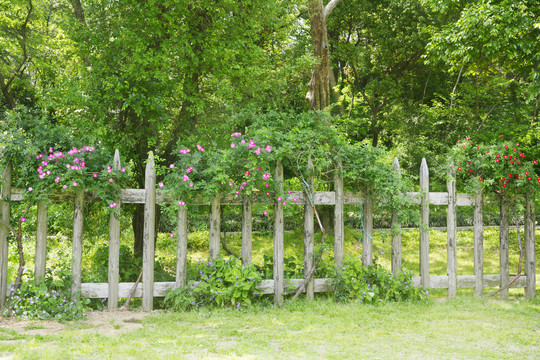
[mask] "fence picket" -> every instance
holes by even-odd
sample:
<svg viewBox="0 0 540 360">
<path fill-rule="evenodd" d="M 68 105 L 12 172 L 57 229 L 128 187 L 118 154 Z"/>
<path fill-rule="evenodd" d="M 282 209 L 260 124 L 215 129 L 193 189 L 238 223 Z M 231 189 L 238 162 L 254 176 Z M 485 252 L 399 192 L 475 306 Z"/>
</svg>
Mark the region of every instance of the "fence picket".
<svg viewBox="0 0 540 360">
<path fill-rule="evenodd" d="M 341 163 L 339 163 L 334 178 L 335 195 L 334 228 L 334 258 L 335 264 L 338 269 L 342 268 L 344 257 L 344 241 L 345 237 L 344 226 L 344 186 L 343 179 L 341 176 Z"/>
<path fill-rule="evenodd" d="M 475 282 L 474 295 L 477 297 L 481 297 L 483 293 L 483 214 L 482 201 L 483 193 L 481 189 L 475 194 L 474 201 L 474 218 L 473 222 L 474 226 L 474 266 Z"/>
<path fill-rule="evenodd" d="M 155 217 L 156 177 L 154 157 L 152 152 L 150 152 L 145 172 L 145 196 L 144 217 L 143 244 L 143 274 L 142 279 L 143 283 L 142 306 L 144 311 L 151 311 L 153 307 L 154 279 L 155 242 Z"/>
<path fill-rule="evenodd" d="M 35 266 L 35 278 L 38 279 L 46 274 L 46 268 L 47 234 L 47 215 L 48 211 L 46 202 L 44 200 L 40 200 L 37 205 L 37 214 L 36 237 Z"/>
<path fill-rule="evenodd" d="M 0 307 L 4 306 L 6 302 L 7 290 L 8 262 L 8 241 L 9 229 L 4 225 L 0 225 Z M 0 203 L 1 220 L 5 224 L 9 224 L 10 220 L 10 205 L 12 178 L 12 166 L 10 162 L 4 168 L 2 176 L 3 180 Z"/>
<path fill-rule="evenodd" d="M 393 209 L 392 215 L 391 230 L 393 234 L 392 239 L 392 251 L 391 268 L 393 273 L 400 272 L 402 268 L 401 259 L 402 255 L 401 232 L 401 226 L 397 210 Z M 401 171 L 398 158 L 395 156 L 393 164 L 394 169 L 399 176 L 401 175 Z"/>
<path fill-rule="evenodd" d="M 421 163 L 420 174 L 420 181 L 421 203 L 420 208 L 421 212 L 420 223 L 420 252 L 419 261 L 420 275 L 422 280 L 421 285 L 426 288 L 430 287 L 429 262 L 429 187 L 429 172 L 426 160 L 423 158 Z"/>
<path fill-rule="evenodd" d="M 108 291 L 108 310 L 114 310 L 118 308 L 119 274 L 120 241 L 120 223 L 119 219 L 120 211 L 120 201 L 119 199 L 116 207 L 117 217 L 112 211 L 110 215 L 109 226 L 109 254 L 108 277 L 109 288 Z M 116 148 L 113 160 L 113 170 L 118 171 L 121 169 L 121 164 L 119 150 Z"/>
<path fill-rule="evenodd" d="M 72 250 L 72 281 L 71 296 L 72 300 L 78 300 L 80 297 L 82 270 L 83 233 L 84 211 L 84 191 L 80 191 L 75 194 L 74 204 L 73 223 Z"/>
<path fill-rule="evenodd" d="M 448 290 L 447 294 L 448 298 L 455 298 L 457 294 L 457 207 L 456 184 L 456 170 L 454 164 L 451 164 L 447 180 L 448 199 L 447 218 L 447 263 L 448 285 Z"/>
<path fill-rule="evenodd" d="M 499 268 L 500 278 L 500 287 L 505 286 L 509 281 L 509 204 L 505 198 L 500 198 L 500 215 L 499 238 L 499 242 L 500 246 L 499 251 L 499 262 L 500 266 Z M 509 294 L 508 288 L 501 291 L 501 298 L 504 299 L 508 298 Z"/>
<path fill-rule="evenodd" d="M 251 264 L 252 260 L 252 200 L 251 195 L 243 194 L 242 199 L 242 207 L 243 205 L 242 214 L 242 264 L 247 265 Z"/>
<path fill-rule="evenodd" d="M 528 298 L 534 298 L 536 295 L 536 276 L 535 233 L 535 211 L 534 192 L 530 192 L 526 194 L 525 219 L 525 234 L 524 238 L 525 244 L 525 271 L 527 275 L 526 281 L 525 296 Z"/>
<path fill-rule="evenodd" d="M 310 201 L 306 201 L 304 208 L 304 278 L 306 279 L 314 264 L 314 211 Z M 308 158 L 308 168 L 309 176 L 307 180 L 307 185 L 304 191 L 306 199 L 310 198 L 312 193 L 314 190 L 314 178 L 312 174 L 313 166 L 311 158 Z M 306 296 L 307 299 L 314 299 L 314 277 L 312 276 L 305 286 Z"/>
<path fill-rule="evenodd" d="M 220 243 L 221 221 L 221 206 L 220 204 L 221 200 L 221 196 L 218 192 L 211 202 L 210 218 L 209 239 L 209 258 L 212 260 L 218 258 L 220 251 Z"/>
<path fill-rule="evenodd" d="M 284 220 L 283 207 L 281 202 L 276 200 L 274 204 L 274 232 L 273 243 L 274 247 L 273 251 L 274 259 L 273 268 L 274 290 L 274 303 L 279 306 L 283 306 L 284 278 Z M 280 161 L 278 161 L 274 172 L 275 190 L 276 193 L 283 193 L 283 167 Z"/>
<path fill-rule="evenodd" d="M 176 277 L 176 288 L 184 288 L 187 284 L 187 244 L 188 240 L 187 237 L 188 233 L 187 229 L 188 221 L 187 209 L 185 205 L 182 205 L 178 211 L 177 226 L 178 239 L 177 240 L 177 254 Z"/>
<path fill-rule="evenodd" d="M 363 219 L 364 231 L 362 239 L 362 260 L 364 265 L 371 265 L 373 257 L 373 227 L 372 204 L 372 200 L 369 192 L 366 192 L 364 201 L 363 210 Z"/>
</svg>

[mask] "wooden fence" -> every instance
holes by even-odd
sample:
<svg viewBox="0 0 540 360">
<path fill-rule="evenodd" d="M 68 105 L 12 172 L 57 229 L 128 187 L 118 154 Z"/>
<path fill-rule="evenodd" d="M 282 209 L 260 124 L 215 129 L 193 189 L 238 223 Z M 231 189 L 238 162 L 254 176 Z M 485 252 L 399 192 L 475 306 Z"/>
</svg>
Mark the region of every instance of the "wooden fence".
<svg viewBox="0 0 540 360">
<path fill-rule="evenodd" d="M 419 256 L 420 276 L 413 278 L 414 285 L 429 288 L 448 288 L 448 298 L 456 297 L 457 288 L 474 288 L 474 296 L 482 296 L 484 287 L 497 287 L 507 284 L 509 279 L 508 204 L 501 204 L 500 246 L 500 274 L 485 275 L 483 269 L 483 230 L 482 193 L 472 194 L 456 193 L 455 168 L 450 169 L 447 184 L 447 192 L 429 192 L 429 172 L 426 162 L 423 158 L 420 171 L 420 192 L 406 193 L 421 210 Z M 344 259 L 344 205 L 363 205 L 364 230 L 371 236 L 365 236 L 362 245 L 363 264 L 372 264 L 372 241 L 373 225 L 370 195 L 344 192 L 343 180 L 336 174 L 333 192 L 316 192 L 309 195 L 303 192 L 291 192 L 281 201 L 274 201 L 273 241 L 274 251 L 273 279 L 263 281 L 259 287 L 264 294 L 274 294 L 274 302 L 280 306 L 283 302 L 283 296 L 289 286 L 299 286 L 305 279 L 284 279 L 284 218 L 282 201 L 292 204 L 304 206 L 305 212 L 304 236 L 305 246 L 305 273 L 312 267 L 314 247 L 314 224 L 312 207 L 306 202 L 307 196 L 313 196 L 314 205 L 335 205 L 334 259 L 337 267 L 341 267 Z M 142 297 L 143 310 L 148 311 L 153 308 L 153 298 L 165 295 L 168 289 L 185 286 L 187 282 L 187 222 L 188 216 L 185 205 L 178 211 L 177 226 L 177 262 L 175 282 L 154 282 L 154 240 L 155 204 L 176 201 L 167 197 L 166 192 L 156 191 L 156 177 L 153 158 L 150 154 L 146 169 L 146 189 L 122 189 L 121 204 L 144 204 L 145 211 L 142 282 L 136 289 L 134 297 Z M 108 298 L 108 309 L 117 309 L 119 297 L 127 297 L 135 283 L 119 283 L 120 222 L 110 214 L 108 283 L 81 283 L 82 257 L 82 234 L 85 202 L 97 200 L 90 194 L 82 193 L 58 195 L 50 198 L 54 201 L 69 201 L 74 203 L 72 254 L 73 296 L 78 293 L 87 298 Z M 246 264 L 251 263 L 252 237 L 252 199 L 248 196 L 235 197 L 218 195 L 211 201 L 209 240 L 209 255 L 212 260 L 220 254 L 220 206 L 225 205 L 237 205 L 243 207 L 242 228 L 242 261 Z M 447 205 L 447 276 L 434 276 L 429 274 L 429 205 Z M 525 253 L 524 271 L 526 275 L 519 278 L 511 287 L 525 287 L 525 295 L 530 298 L 536 297 L 535 222 L 534 194 L 526 194 L 525 199 L 524 249 Z M 474 275 L 457 275 L 457 206 L 474 206 Z M 36 276 L 46 275 L 47 206 L 44 201 L 37 204 L 37 223 L 35 269 Z M 2 220 L 9 224 L 10 212 L 10 201 L 23 201 L 22 190 L 11 190 L 11 166 L 4 168 L 0 208 Z M 7 240 L 8 232 L 5 226 L 0 226 L 0 306 L 4 305 L 7 294 L 8 245 Z M 313 298 L 315 292 L 333 291 L 328 279 L 311 279 L 306 285 L 305 290 L 307 298 Z M 399 234 L 392 238 L 392 272 L 401 270 L 401 238 Z M 274 174 L 274 182 L 283 187 L 283 166 L 278 162 Z M 120 156 L 116 150 L 113 168 L 120 169 Z M 394 213 L 392 219 L 394 229 L 399 227 L 398 216 Z M 396 158 L 394 164 L 396 171 L 401 172 Z M 502 297 L 508 297 L 508 290 L 503 290 Z"/>
</svg>

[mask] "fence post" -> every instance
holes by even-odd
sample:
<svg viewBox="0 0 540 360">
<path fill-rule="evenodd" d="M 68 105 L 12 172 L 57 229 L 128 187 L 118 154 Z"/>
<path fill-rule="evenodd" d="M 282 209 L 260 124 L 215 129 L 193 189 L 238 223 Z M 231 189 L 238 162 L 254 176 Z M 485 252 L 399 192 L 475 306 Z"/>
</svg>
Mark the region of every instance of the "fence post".
<svg viewBox="0 0 540 360">
<path fill-rule="evenodd" d="M 501 197 L 500 202 L 500 225 L 499 229 L 500 251 L 499 255 L 500 265 L 500 287 L 505 286 L 509 281 L 509 205 L 507 200 L 503 197 Z M 501 291 L 501 299 L 507 299 L 509 295 L 508 289 L 506 289 Z"/>
<path fill-rule="evenodd" d="M 392 259 L 391 268 L 393 273 L 401 271 L 402 267 L 401 259 L 402 255 L 401 232 L 401 226 L 398 214 L 398 212 L 395 208 L 392 213 L 392 221 L 391 225 L 392 239 Z M 401 171 L 399 161 L 395 156 L 393 164 L 394 169 L 399 176 L 401 176 Z"/>
<path fill-rule="evenodd" d="M 309 156 L 308 161 L 308 172 L 309 176 L 307 179 L 307 185 L 304 191 L 305 200 L 304 211 L 304 278 L 306 278 L 308 274 L 312 269 L 314 265 L 314 210 L 312 204 L 313 199 L 309 200 L 314 193 L 314 188 L 313 165 L 311 158 Z M 306 283 L 305 290 L 307 299 L 314 299 L 314 276 L 312 276 L 310 280 Z"/>
<path fill-rule="evenodd" d="M 37 205 L 37 215 L 36 238 L 35 267 L 35 278 L 36 280 L 43 276 L 45 278 L 46 268 L 47 226 L 47 215 L 48 211 L 46 202 L 44 200 L 40 200 Z"/>
<path fill-rule="evenodd" d="M 483 293 L 483 227 L 482 190 L 479 190 L 474 197 L 474 221 L 473 219 L 474 227 L 474 265 L 475 281 L 474 296 L 481 297 Z"/>
<path fill-rule="evenodd" d="M 251 195 L 243 194 L 242 197 L 243 204 L 242 219 L 242 264 L 247 265 L 251 264 L 252 260 L 252 200 Z"/>
<path fill-rule="evenodd" d="M 421 211 L 420 224 L 420 255 L 419 257 L 420 265 L 419 264 L 421 280 L 421 285 L 426 288 L 430 287 L 429 268 L 429 172 L 426 160 L 423 158 L 421 163 L 420 174 L 420 183 L 421 203 L 420 207 Z"/>
<path fill-rule="evenodd" d="M 7 290 L 8 262 L 8 243 L 7 239 L 9 234 L 9 230 L 5 225 L 0 225 L 0 307 L 4 306 L 6 302 Z M 0 202 L 0 209 L 2 222 L 9 225 L 10 219 L 10 203 L 11 193 L 12 171 L 12 167 L 9 161 L 3 171 L 3 183 Z"/>
<path fill-rule="evenodd" d="M 156 181 L 155 164 L 153 154 L 154 153 L 150 152 L 145 172 L 145 194 L 144 217 L 143 244 L 143 280 L 142 303 L 143 311 L 151 311 L 153 308 L 154 274 L 155 240 L 155 205 L 156 191 L 155 187 Z"/>
<path fill-rule="evenodd" d="M 362 245 L 362 260 L 364 265 L 372 265 L 373 240 L 372 242 L 373 230 L 372 203 L 370 192 L 366 190 L 363 208 L 363 218 L 364 230 Z"/>
<path fill-rule="evenodd" d="M 449 173 L 447 179 L 448 203 L 447 214 L 447 265 L 448 285 L 447 298 L 455 298 L 457 294 L 457 205 L 456 182 L 456 170 L 454 164 L 452 163 L 449 169 Z"/>
<path fill-rule="evenodd" d="M 525 271 L 527 276 L 526 281 L 525 296 L 528 298 L 535 298 L 536 294 L 536 267 L 535 244 L 535 195 L 533 191 L 526 194 L 525 231 Z"/>
<path fill-rule="evenodd" d="M 119 268 L 120 246 L 120 224 L 119 217 L 116 217 L 112 211 L 110 215 L 109 234 L 109 254 L 108 277 L 108 310 L 111 311 L 118 308 L 118 301 L 119 297 L 118 293 L 119 289 Z M 120 171 L 121 165 L 119 150 L 116 148 L 113 160 L 113 170 Z M 117 209 L 117 214 L 120 215 L 120 200 L 118 200 Z"/>
<path fill-rule="evenodd" d="M 342 165 L 339 161 L 334 178 L 335 197 L 334 228 L 334 257 L 336 268 L 340 269 L 343 265 L 344 255 L 344 188 L 343 178 L 341 177 Z"/>
<path fill-rule="evenodd" d="M 187 284 L 187 241 L 188 243 L 187 234 L 188 236 L 187 227 L 188 222 L 187 219 L 187 208 L 185 205 L 181 205 L 178 211 L 177 230 L 178 235 L 177 244 L 177 255 L 176 278 L 176 288 L 184 288 Z"/>
<path fill-rule="evenodd" d="M 210 224 L 209 235 L 209 257 L 211 261 L 218 258 L 220 250 L 220 235 L 221 229 L 220 225 L 221 217 L 220 208 L 221 198 L 221 194 L 218 193 L 211 201 Z"/>
<path fill-rule="evenodd" d="M 82 270 L 82 259 L 83 241 L 82 234 L 83 236 L 84 208 L 84 191 L 77 191 L 75 194 L 74 204 L 73 225 L 72 255 L 72 281 L 71 296 L 72 300 L 78 300 L 80 297 Z"/>
<path fill-rule="evenodd" d="M 274 247 L 273 252 L 274 258 L 273 267 L 274 289 L 274 303 L 279 306 L 283 306 L 284 276 L 284 221 L 283 208 L 281 202 L 275 199 L 274 210 L 274 239 L 273 237 Z M 280 161 L 278 161 L 274 173 L 275 189 L 275 193 L 279 194 L 283 193 L 283 167 Z"/>
</svg>

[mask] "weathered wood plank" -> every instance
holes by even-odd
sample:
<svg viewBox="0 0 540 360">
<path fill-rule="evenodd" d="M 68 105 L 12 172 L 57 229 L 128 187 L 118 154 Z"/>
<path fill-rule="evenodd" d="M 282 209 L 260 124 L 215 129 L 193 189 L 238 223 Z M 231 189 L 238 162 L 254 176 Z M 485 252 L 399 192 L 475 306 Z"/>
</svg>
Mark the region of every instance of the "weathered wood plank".
<svg viewBox="0 0 540 360">
<path fill-rule="evenodd" d="M 429 262 L 429 200 L 430 196 L 429 191 L 429 172 L 426 160 L 423 158 L 421 163 L 420 174 L 420 185 L 421 201 L 420 208 L 421 212 L 420 221 L 420 250 L 419 261 L 420 275 L 422 278 L 422 286 L 426 287 L 430 287 Z"/>
<path fill-rule="evenodd" d="M 7 294 L 8 260 L 8 240 L 9 230 L 6 226 L 0 225 L 0 308 L 5 306 Z M 12 165 L 8 161 L 8 163 L 3 170 L 2 179 L 3 180 L 1 194 L 0 204 L 1 220 L 6 224 L 10 224 L 10 205 L 9 200 L 11 197 L 12 175 Z"/>
<path fill-rule="evenodd" d="M 84 196 L 83 192 L 76 192 L 74 202 L 73 225 L 72 250 L 72 279 L 71 296 L 72 300 L 77 300 L 80 296 L 82 269 L 83 234 L 84 210 Z"/>
<path fill-rule="evenodd" d="M 86 298 L 103 298 L 107 297 L 109 284 L 107 283 L 83 283 L 81 290 L 82 296 Z M 154 282 L 153 297 L 164 297 L 169 289 L 175 288 L 176 284 L 175 282 Z M 119 283 L 118 291 L 119 293 L 119 297 L 123 298 L 128 297 L 135 283 Z M 133 295 L 136 298 L 141 298 L 143 295 L 143 284 L 139 283 Z"/>
<path fill-rule="evenodd" d="M 444 206 L 448 204 L 448 192 L 429 192 L 429 205 L 437 205 Z M 457 193 L 456 198 L 456 206 L 474 206 L 474 196 L 470 194 L 461 193 Z M 417 205 L 421 204 L 421 192 L 406 192 L 405 196 L 409 198 L 413 204 Z"/>
<path fill-rule="evenodd" d="M 314 210 L 309 200 L 304 206 L 304 278 L 307 278 L 308 274 L 312 269 L 314 265 Z M 307 185 L 304 191 L 307 199 L 314 190 L 314 177 L 312 176 L 313 166 L 311 158 L 308 158 L 308 171 L 310 175 L 307 180 Z M 305 290 L 307 299 L 314 299 L 314 276 L 306 283 L 306 288 Z"/>
<path fill-rule="evenodd" d="M 457 288 L 475 288 L 476 284 L 476 279 L 475 275 L 458 275 L 457 280 Z M 499 273 L 494 275 L 483 275 L 483 285 L 486 289 L 488 287 L 492 288 L 499 287 L 500 281 L 500 277 Z M 448 276 L 438 276 L 432 275 L 430 281 L 431 279 L 431 284 L 430 288 L 442 288 L 440 289 L 448 288 Z M 509 287 L 514 288 L 524 288 L 526 285 L 526 276 L 521 276 Z M 421 279 L 420 275 L 412 278 L 413 286 L 420 286 Z"/>
<path fill-rule="evenodd" d="M 362 241 L 362 260 L 364 265 L 371 265 L 373 260 L 373 223 L 372 204 L 372 200 L 368 192 L 365 198 L 363 209 L 363 225 L 364 225 Z"/>
<path fill-rule="evenodd" d="M 105 298 L 108 293 L 108 283 L 83 283 L 81 287 L 81 293 L 83 298 Z M 164 297 L 168 290 L 176 286 L 176 282 L 156 282 L 154 288 L 154 297 Z M 314 292 L 331 292 L 334 290 L 330 279 L 319 278 L 315 280 Z M 475 284 L 475 279 L 474 275 L 458 275 L 458 288 L 474 288 Z M 264 280 L 256 287 L 264 294 L 274 294 L 274 280 L 270 279 Z M 448 287 L 448 280 L 447 276 L 431 276 L 432 284 L 431 288 L 439 288 L 443 289 Z M 484 287 L 497 287 L 500 281 L 500 275 L 484 275 Z M 303 283 L 304 279 L 289 279 L 285 285 L 288 293 L 293 292 Z M 135 283 L 119 283 L 119 297 L 127 297 Z M 522 276 L 510 287 L 515 288 L 524 288 L 526 285 L 526 276 Z M 139 283 L 134 293 L 133 298 L 142 297 L 142 284 Z M 413 286 L 420 286 L 421 277 L 417 276 L 412 278 Z"/>
<path fill-rule="evenodd" d="M 456 297 L 457 293 L 457 209 L 456 186 L 456 170 L 454 164 L 451 164 L 447 180 L 448 199 L 447 218 L 447 263 L 448 285 L 447 297 L 451 299 Z"/>
<path fill-rule="evenodd" d="M 177 242 L 177 253 L 176 276 L 176 288 L 182 288 L 187 285 L 187 256 L 188 234 L 188 216 L 187 209 L 186 205 L 181 205 L 178 211 L 177 216 L 177 233 L 178 237 Z"/>
<path fill-rule="evenodd" d="M 344 243 L 345 239 L 344 222 L 344 184 L 343 179 L 341 176 L 341 164 L 338 164 L 334 178 L 335 197 L 334 226 L 334 259 L 336 268 L 342 268 L 344 259 Z"/>
<path fill-rule="evenodd" d="M 209 258 L 212 260 L 216 259 L 219 255 L 220 251 L 220 244 L 221 222 L 221 195 L 218 193 L 212 200 L 211 204 L 210 215 L 209 241 Z"/>
<path fill-rule="evenodd" d="M 122 189 L 120 202 L 127 204 L 144 204 L 145 198 L 145 189 Z M 335 192 L 315 192 L 314 197 L 315 201 L 315 205 L 335 205 Z M 348 192 L 344 192 L 344 205 L 359 205 L 364 203 L 365 198 L 357 193 Z M 430 192 L 430 205 L 447 205 L 448 192 Z M 299 191 L 292 191 L 291 194 L 286 195 L 286 200 L 288 204 L 295 205 L 305 205 L 305 199 L 303 193 Z M 72 202 L 75 194 L 68 192 L 50 194 L 49 200 L 56 202 Z M 457 193 L 457 206 L 473 206 L 474 194 Z M 221 199 L 221 205 L 242 205 L 242 198 L 232 195 L 227 195 Z M 170 203 L 175 200 L 165 191 L 161 190 L 156 190 L 156 203 Z M 23 201 L 24 190 L 20 189 L 13 189 L 10 198 L 11 201 Z M 413 204 L 420 205 L 420 192 L 406 192 L 404 195 L 410 198 Z M 98 197 L 90 193 L 86 192 L 84 202 L 90 202 L 101 201 Z M 193 200 L 191 205 L 210 205 L 203 201 Z M 263 199 L 258 199 L 256 203 L 268 203 Z M 292 200 L 296 197 L 296 201 Z M 268 201 L 269 205 L 272 202 Z"/>
<path fill-rule="evenodd" d="M 501 198 L 500 203 L 500 221 L 499 234 L 500 246 L 499 259 L 500 267 L 499 271 L 500 275 L 500 287 L 505 286 L 509 281 L 509 204 L 505 198 Z M 508 289 L 504 289 L 506 290 L 502 290 L 500 294 L 502 299 L 507 299 L 509 295 Z"/>
<path fill-rule="evenodd" d="M 525 203 L 526 201 L 525 208 L 526 209 L 525 216 L 525 233 L 524 237 L 525 247 L 525 272 L 527 276 L 525 295 L 528 298 L 536 298 L 536 274 L 535 235 L 535 200 L 534 192 L 526 193 Z"/>
<path fill-rule="evenodd" d="M 474 217 L 473 221 L 474 227 L 474 271 L 476 282 L 474 293 L 475 297 L 481 297 L 483 293 L 483 224 L 483 220 L 482 197 L 483 192 L 480 190 L 475 194 Z"/>
<path fill-rule="evenodd" d="M 314 279 L 314 292 L 330 292 L 334 290 L 332 285 L 330 283 L 332 279 Z M 263 294 L 274 294 L 274 280 L 270 279 L 268 280 L 263 280 L 257 287 L 257 289 L 261 290 Z M 285 288 L 288 290 L 286 292 L 290 293 L 295 292 L 298 287 L 304 282 L 304 279 L 291 279 L 287 281 Z"/>
<path fill-rule="evenodd" d="M 109 255 L 108 274 L 109 290 L 108 299 L 107 303 L 109 312 L 118 308 L 118 298 L 119 268 L 120 246 L 120 223 L 119 219 L 121 202 L 118 202 L 115 208 L 117 215 L 111 212 L 109 222 Z M 117 171 L 121 170 L 121 164 L 119 150 L 116 148 L 113 160 L 113 170 Z"/>
<path fill-rule="evenodd" d="M 87 298 L 105 298 L 108 293 L 108 283 L 83 283 L 81 289 L 82 297 Z M 177 287 L 175 282 L 154 282 L 154 297 L 165 297 L 169 289 Z M 333 291 L 333 287 L 330 283 L 331 279 L 315 279 L 315 292 L 329 292 Z M 274 294 L 274 280 L 270 279 L 268 280 L 263 280 L 257 289 L 262 291 L 263 294 Z M 119 297 L 127 297 L 134 285 L 134 283 L 119 283 Z M 291 279 L 286 283 L 287 292 L 291 293 L 292 292 L 301 285 L 304 279 Z M 142 297 L 143 289 L 143 285 L 139 283 L 134 293 L 133 297 L 138 298 Z"/>
<path fill-rule="evenodd" d="M 143 244 L 143 274 L 142 278 L 143 284 L 142 305 L 143 311 L 151 311 L 153 307 L 154 281 L 155 242 L 155 224 L 156 178 L 154 157 L 152 152 L 150 152 L 145 172 L 145 196 L 144 215 Z"/>
<path fill-rule="evenodd" d="M 242 264 L 247 265 L 251 264 L 252 260 L 252 199 L 251 195 L 243 194 L 242 198 L 243 202 L 242 217 Z"/>
<path fill-rule="evenodd" d="M 273 267 L 274 289 L 274 303 L 278 306 L 283 306 L 284 278 L 284 216 L 282 203 L 276 199 L 274 206 L 274 232 L 273 243 L 274 247 L 273 252 L 274 260 Z M 278 161 L 274 172 L 275 192 L 280 194 L 283 193 L 283 167 L 280 161 Z"/>
<path fill-rule="evenodd" d="M 391 232 L 392 230 L 392 246 L 391 263 L 391 267 L 392 273 L 395 273 L 401 271 L 402 267 L 401 259 L 402 255 L 401 230 L 401 226 L 399 218 L 397 209 L 394 209 L 392 213 Z M 393 164 L 394 169 L 399 176 L 401 176 L 401 171 L 399 161 L 395 156 Z"/>
<path fill-rule="evenodd" d="M 36 237 L 35 267 L 35 278 L 38 279 L 43 276 L 45 278 L 46 268 L 47 238 L 47 215 L 48 211 L 46 202 L 42 200 L 37 203 L 37 214 Z"/>
</svg>

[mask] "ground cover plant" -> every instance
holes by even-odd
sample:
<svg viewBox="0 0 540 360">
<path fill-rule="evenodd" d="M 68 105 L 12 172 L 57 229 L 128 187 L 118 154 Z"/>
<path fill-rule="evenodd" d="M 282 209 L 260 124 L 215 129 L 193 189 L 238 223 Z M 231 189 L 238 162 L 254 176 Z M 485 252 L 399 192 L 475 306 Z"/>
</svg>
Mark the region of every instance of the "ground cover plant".
<svg viewBox="0 0 540 360">
<path fill-rule="evenodd" d="M 88 299 L 72 300 L 70 292 L 71 282 L 71 272 L 67 269 L 57 269 L 55 272 L 49 270 L 46 276 L 35 279 L 33 273 L 29 270 L 25 275 L 27 278 L 22 281 L 20 288 L 14 289 L 3 312 L 2 316 L 11 317 L 15 317 L 19 319 L 34 319 L 64 321 L 79 319 L 86 316 L 86 312 L 92 310 L 87 306 L 91 301 Z"/>
</svg>

